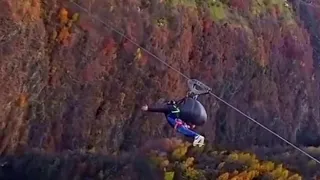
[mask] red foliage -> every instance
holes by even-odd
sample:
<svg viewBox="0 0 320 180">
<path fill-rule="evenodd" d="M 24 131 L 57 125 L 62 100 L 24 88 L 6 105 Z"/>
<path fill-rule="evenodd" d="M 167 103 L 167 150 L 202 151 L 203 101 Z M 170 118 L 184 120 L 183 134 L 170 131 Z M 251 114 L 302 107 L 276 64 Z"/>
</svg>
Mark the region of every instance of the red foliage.
<svg viewBox="0 0 320 180">
<path fill-rule="evenodd" d="M 90 82 L 95 80 L 102 72 L 103 70 L 103 66 L 100 66 L 98 62 L 99 61 L 94 61 L 90 63 L 84 68 L 83 73 L 83 77 L 84 81 Z"/>
<path fill-rule="evenodd" d="M 13 17 L 15 15 L 13 14 L 12 13 L 12 5 L 11 1 L 1 1 L 0 4 L 2 16 L 7 15 L 5 16 L 10 16 L 12 14 Z"/>
<path fill-rule="evenodd" d="M 115 48 L 116 44 L 113 38 L 111 37 L 106 37 L 103 43 L 104 50 L 103 48 L 103 54 L 106 55 L 113 51 Z"/>
<path fill-rule="evenodd" d="M 90 17 L 86 16 L 85 14 L 81 14 L 81 18 L 80 18 L 78 23 L 81 28 L 86 31 L 90 32 L 95 29 L 95 28 L 92 22 L 91 21 Z"/>
<path fill-rule="evenodd" d="M 203 20 L 203 29 L 205 33 L 207 33 L 211 31 L 212 23 L 212 21 L 207 20 Z"/>
<path fill-rule="evenodd" d="M 57 73 L 53 73 L 49 78 L 49 85 L 56 87 L 54 86 L 60 86 L 61 84 L 61 79 L 60 81 L 61 75 Z"/>
<path fill-rule="evenodd" d="M 133 52 L 136 48 L 136 46 L 130 41 L 126 39 L 125 40 L 122 45 L 123 45 L 123 46 L 127 53 L 128 52 Z M 130 39 L 132 39 L 131 37 Z"/>
<path fill-rule="evenodd" d="M 1 67 L 5 74 L 13 76 L 12 80 L 2 83 L 13 83 L 4 85 L 3 89 L 19 88 L 24 80 L 31 77 L 24 76 L 26 70 L 19 74 L 20 70 L 38 63 L 45 68 L 49 65 L 54 70 L 50 70 L 50 83 L 55 86 L 64 85 L 69 88 L 49 89 L 54 92 L 42 91 L 47 94 L 38 98 L 54 116 L 48 117 L 42 122 L 48 127 L 56 121 L 57 128 L 52 127 L 51 132 L 43 132 L 30 136 L 29 141 L 36 145 L 39 141 L 36 136 L 44 135 L 49 138 L 44 141 L 49 149 L 65 149 L 67 144 L 79 141 L 85 146 L 99 140 L 100 144 L 94 147 L 99 150 L 108 149 L 117 149 L 122 137 L 126 138 L 126 132 L 119 131 L 119 137 L 107 137 L 113 128 L 123 125 L 121 120 L 134 116 L 135 110 L 129 110 L 135 103 L 139 104 L 143 101 L 152 101 L 165 94 L 169 98 L 184 95 L 186 89 L 185 84 L 185 79 L 165 66 L 150 66 L 150 71 L 143 71 L 137 68 L 131 68 L 128 76 L 128 68 L 122 68 L 125 64 L 115 63 L 116 51 L 122 52 L 124 48 L 130 55 L 135 53 L 137 47 L 126 39 L 120 48 L 115 39 L 94 27 L 97 22 L 88 17 L 85 13 L 81 13 L 80 26 L 90 33 L 84 33 L 88 42 L 79 45 L 80 49 L 75 45 L 72 49 L 60 48 L 53 50 L 51 60 L 39 56 L 38 52 L 47 47 L 40 38 L 35 50 L 31 49 L 26 52 L 25 47 L 32 48 L 22 36 L 13 36 L 10 46 L 15 49 L 17 57 L 4 57 L 2 61 L 7 61 Z M 261 19 L 252 20 L 247 26 L 241 26 L 241 22 L 225 26 L 219 24 L 215 25 L 205 13 L 183 14 L 189 11 L 176 11 L 172 16 L 177 17 L 172 29 L 156 26 L 151 28 L 151 18 L 165 13 L 155 12 L 151 17 L 148 11 L 141 11 L 138 16 L 122 16 L 125 9 L 121 6 L 114 8 L 114 14 L 119 16 L 118 20 L 113 19 L 116 27 L 121 27 L 124 21 L 127 27 L 126 35 L 136 41 L 141 42 L 143 36 L 147 36 L 144 43 L 154 51 L 171 65 L 180 70 L 187 75 L 197 78 L 214 87 L 216 92 L 224 98 L 237 91 L 232 98 L 232 103 L 244 110 L 251 108 L 248 101 L 251 85 L 255 85 L 252 91 L 259 93 L 256 98 L 254 108 L 265 109 L 272 115 L 291 118 L 287 115 L 287 111 L 293 112 L 301 110 L 299 103 L 294 107 L 290 105 L 286 111 L 278 112 L 278 108 L 293 102 L 292 97 L 302 101 L 302 98 L 288 93 L 295 84 L 291 76 L 284 77 L 289 79 L 285 84 L 277 79 L 289 68 L 287 62 L 294 58 L 303 62 L 302 67 L 312 69 L 312 48 L 305 35 L 301 35 L 301 28 L 297 27 L 294 32 L 290 33 L 291 27 L 278 23 L 274 23 L 272 18 L 266 16 Z M 239 120 L 227 109 L 218 110 L 226 114 L 226 127 L 231 127 L 229 143 L 242 143 L 249 146 L 251 136 L 244 136 L 249 126 L 237 124 Z M 129 100 L 123 103 L 129 109 L 121 111 L 109 108 L 113 100 L 106 99 L 106 108 L 102 106 L 103 112 L 99 116 L 95 115 L 100 102 L 92 99 L 101 99 L 101 91 L 110 92 L 106 98 L 120 97 L 120 86 Z M 207 107 L 211 109 L 210 116 L 211 120 L 203 131 L 210 134 L 209 139 L 214 140 L 224 135 L 215 124 L 218 117 L 217 108 Z M 274 78 L 270 78 L 270 89 L 260 86 L 267 83 L 258 83 L 262 78 L 258 71 L 260 67 L 252 64 L 251 59 L 259 59 L 262 65 L 269 64 Z M 133 131 L 137 134 L 131 138 L 130 147 L 135 142 L 144 142 L 145 137 L 150 137 L 163 134 L 162 130 L 155 124 L 146 132 Z M 98 45 L 101 49 L 100 53 L 96 53 L 96 48 L 86 52 L 86 56 L 95 58 L 87 58 L 85 62 L 79 58 L 82 54 L 82 45 L 88 48 L 93 45 Z M 240 9 L 246 9 L 250 1 L 238 0 L 230 0 L 231 5 Z M 83 84 L 94 81 L 91 87 L 93 93 L 82 93 L 77 84 Z M 138 129 L 147 120 L 138 114 L 131 128 Z M 78 137 L 92 129 L 98 133 L 97 127 L 104 127 L 109 126 L 94 136 Z M 74 113 L 68 114 L 65 107 L 73 104 L 75 99 L 79 105 Z M 45 34 L 46 27 L 37 29 L 38 26 L 30 26 L 30 32 Z M 137 66 L 142 66 L 147 63 L 147 57 L 144 53 L 141 58 L 135 61 Z M 69 70 L 72 77 L 80 74 L 80 78 L 76 77 L 77 83 L 70 82 L 64 70 Z M 170 141 L 164 141 L 157 144 L 159 148 L 170 149 Z M 64 29 L 59 36 L 62 40 L 69 37 L 70 30 Z M 267 123 L 270 118 L 264 116 L 265 111 L 261 110 L 259 121 Z M 40 112 L 27 118 L 44 119 Z M 95 81 L 101 74 L 106 75 L 106 81 Z M 39 87 L 47 83 L 45 78 L 39 78 Z M 301 76 L 300 69 L 291 69 L 296 76 Z M 7 95 L 1 95 L 1 102 L 9 102 Z M 102 47 L 98 44 L 102 35 L 106 37 Z M 317 99 L 312 96 L 314 90 L 310 89 L 308 99 Z M 22 106 L 26 104 L 26 99 L 22 96 L 20 102 Z M 204 103 L 211 105 L 214 101 L 208 98 Z M 66 104 L 51 106 L 53 101 Z M 265 141 L 262 137 L 256 137 L 258 143 Z M 39 93 L 36 88 L 30 88 L 33 94 Z M 294 118 L 292 124 L 305 118 Z M 68 121 L 60 118 L 67 114 Z M 260 132 L 253 130 L 252 137 Z M 286 46 L 282 45 L 286 34 Z M 117 120 L 114 124 L 108 125 L 110 121 Z M 257 37 L 261 37 L 257 46 L 256 42 Z M 258 54 L 258 58 L 253 57 L 253 52 Z M 5 109 L 3 115 L 11 113 Z M 243 140 L 237 140 L 237 136 L 242 136 Z M 257 76 L 256 81 L 252 80 L 253 75 Z M 35 131 L 35 127 L 31 127 L 30 132 Z M 108 143 L 110 138 L 116 143 Z M 22 56 L 25 62 L 19 63 Z M 81 35 L 73 36 L 78 40 Z M 309 104 L 315 108 L 320 108 L 316 105 Z M 237 85 L 243 80 L 243 86 Z M 288 99 L 288 103 L 279 98 Z M 268 140 L 268 134 L 262 134 Z M 270 98 L 269 92 L 275 94 Z M 38 71 L 46 73 L 46 69 Z M 33 34 L 27 34 L 28 39 Z M 16 118 L 12 118 L 18 125 Z M 28 56 L 37 58 L 28 59 Z M 135 82 L 131 80 L 134 75 Z M 283 129 L 287 127 L 278 125 Z M 88 65 L 81 69 L 84 64 Z M 15 69 L 6 70 L 11 67 Z M 71 133 L 69 127 L 73 128 Z M 5 23 L 11 25 L 15 23 Z M 15 44 L 15 40 L 20 43 Z"/>
<path fill-rule="evenodd" d="M 240 10 L 248 10 L 249 8 L 249 1 L 247 0 L 230 0 L 230 6 L 236 8 Z"/>
<path fill-rule="evenodd" d="M 281 5 L 276 4 L 275 6 L 275 10 L 277 17 L 280 17 L 281 15 L 281 10 L 279 6 Z"/>
<path fill-rule="evenodd" d="M 133 22 L 127 22 L 126 25 L 127 23 L 126 30 L 126 37 L 127 37 L 134 41 L 135 42 L 137 42 L 137 32 L 134 31 L 137 30 L 135 31 L 139 30 L 135 28 L 136 26 L 137 25 Z M 133 43 L 126 39 L 123 43 L 123 46 L 127 52 L 132 52 L 136 49 L 136 45 L 133 44 Z"/>
<path fill-rule="evenodd" d="M 269 11 L 272 16 L 272 17 L 276 19 L 277 18 L 279 14 L 279 10 L 278 6 L 274 7 L 273 6 L 270 10 L 269 8 Z"/>
</svg>

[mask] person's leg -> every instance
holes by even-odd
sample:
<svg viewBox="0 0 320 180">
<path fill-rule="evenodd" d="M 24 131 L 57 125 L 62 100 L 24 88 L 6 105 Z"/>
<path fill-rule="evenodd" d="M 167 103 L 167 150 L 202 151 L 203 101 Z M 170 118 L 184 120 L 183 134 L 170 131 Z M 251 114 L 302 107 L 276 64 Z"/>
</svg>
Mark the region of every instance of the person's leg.
<svg viewBox="0 0 320 180">
<path fill-rule="evenodd" d="M 193 138 L 199 135 L 200 134 L 198 134 L 195 132 L 187 128 L 187 127 L 183 125 L 178 127 L 177 126 L 177 131 L 183 134 L 188 137 L 192 137 Z"/>
<path fill-rule="evenodd" d="M 177 128 L 178 132 L 182 133 L 183 134 L 187 137 L 192 137 L 193 139 L 193 146 L 195 146 L 199 145 L 200 147 L 204 145 L 204 137 L 201 135 L 189 129 L 185 126 L 181 125 L 183 126 L 180 126 Z"/>
<path fill-rule="evenodd" d="M 171 127 L 175 127 L 176 123 L 176 118 L 172 117 L 173 116 L 168 115 L 166 118 L 168 122 Z"/>
<path fill-rule="evenodd" d="M 174 127 L 178 130 L 177 131 L 183 134 L 188 137 L 192 137 L 193 138 L 198 135 L 198 134 L 193 131 L 189 129 L 184 125 L 183 124 L 183 123 L 180 119 L 181 123 L 178 121 L 180 120 L 174 117 L 169 115 L 170 116 L 167 116 L 168 123 L 173 127 Z"/>
<path fill-rule="evenodd" d="M 184 125 L 182 125 L 176 126 L 178 122 L 178 119 L 169 115 L 169 116 L 166 117 L 168 122 L 172 127 L 177 129 L 178 132 L 186 136 L 186 137 L 190 137 L 193 138 L 193 146 L 199 145 L 201 147 L 203 144 L 204 146 L 204 137 L 189 129 Z"/>
<path fill-rule="evenodd" d="M 176 131 L 179 126 L 183 126 L 185 123 L 181 120 L 177 118 L 172 115 L 168 115 L 170 116 L 167 116 L 167 120 L 170 125 L 171 125 Z"/>
</svg>

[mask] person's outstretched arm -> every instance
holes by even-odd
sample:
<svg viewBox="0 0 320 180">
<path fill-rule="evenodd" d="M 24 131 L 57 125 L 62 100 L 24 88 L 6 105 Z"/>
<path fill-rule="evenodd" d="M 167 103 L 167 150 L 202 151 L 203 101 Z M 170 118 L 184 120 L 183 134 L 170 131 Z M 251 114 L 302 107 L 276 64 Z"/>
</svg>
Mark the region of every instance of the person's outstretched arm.
<svg viewBox="0 0 320 180">
<path fill-rule="evenodd" d="M 174 109 L 172 105 L 164 104 L 159 104 L 155 105 L 150 105 L 152 106 L 144 105 L 141 109 L 144 111 L 153 112 L 166 113 L 170 113 L 173 109 L 174 111 Z"/>
</svg>

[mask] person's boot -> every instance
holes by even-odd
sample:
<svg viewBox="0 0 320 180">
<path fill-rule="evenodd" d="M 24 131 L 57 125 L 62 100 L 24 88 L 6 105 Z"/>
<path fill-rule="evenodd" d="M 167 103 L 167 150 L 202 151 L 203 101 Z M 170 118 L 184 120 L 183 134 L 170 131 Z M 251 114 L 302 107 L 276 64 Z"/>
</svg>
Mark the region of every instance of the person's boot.
<svg viewBox="0 0 320 180">
<path fill-rule="evenodd" d="M 197 146 L 197 144 L 200 148 L 201 147 L 204 145 L 204 137 L 200 135 L 197 135 L 194 140 L 193 142 L 193 146 Z"/>
</svg>

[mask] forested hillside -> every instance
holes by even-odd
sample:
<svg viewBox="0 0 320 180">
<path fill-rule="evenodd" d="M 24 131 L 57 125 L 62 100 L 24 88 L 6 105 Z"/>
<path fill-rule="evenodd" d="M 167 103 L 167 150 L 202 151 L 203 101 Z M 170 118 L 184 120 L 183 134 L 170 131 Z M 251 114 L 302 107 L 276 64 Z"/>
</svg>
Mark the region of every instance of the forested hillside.
<svg viewBox="0 0 320 180">
<path fill-rule="evenodd" d="M 205 96 L 200 98 L 207 110 L 209 119 L 205 126 L 196 129 L 206 137 L 206 147 L 202 150 L 191 148 L 187 153 L 185 141 L 173 143 L 171 138 L 176 135 L 168 125 L 162 115 L 140 112 L 141 105 L 155 103 L 160 99 L 181 98 L 187 92 L 186 79 L 160 62 L 106 25 L 110 25 L 184 74 L 200 80 L 212 88 L 215 94 L 290 141 L 320 159 L 318 147 L 320 143 L 319 82 L 320 42 L 319 38 L 320 4 L 318 0 L 305 1 L 297 0 L 284 1 L 280 0 L 204 0 L 76 0 L 72 1 L 52 0 L 45 1 L 35 0 L 0 0 L 0 21 L 1 25 L 0 42 L 0 128 L 1 177 L 43 179 L 108 179 L 110 174 L 119 179 L 161 179 L 174 173 L 174 179 L 180 179 L 184 176 L 211 179 L 230 179 L 234 176 L 268 178 L 277 177 L 309 179 L 319 174 L 319 165 L 301 153 L 289 147 L 278 138 L 211 96 Z M 178 153 L 180 144 L 183 150 Z"/>
</svg>

